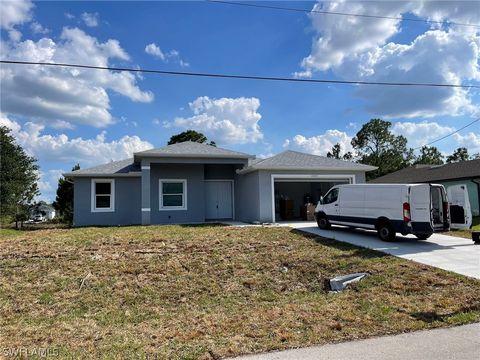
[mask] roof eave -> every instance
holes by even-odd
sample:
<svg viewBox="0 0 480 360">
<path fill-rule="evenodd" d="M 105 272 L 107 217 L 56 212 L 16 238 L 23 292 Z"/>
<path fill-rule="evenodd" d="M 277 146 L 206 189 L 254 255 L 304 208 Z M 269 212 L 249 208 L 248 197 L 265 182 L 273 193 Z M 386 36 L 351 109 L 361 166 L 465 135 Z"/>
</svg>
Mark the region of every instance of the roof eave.
<svg viewBox="0 0 480 360">
<path fill-rule="evenodd" d="M 253 159 L 256 157 L 253 155 L 231 155 L 213 154 L 209 155 L 201 154 L 165 154 L 143 153 L 134 153 L 134 157 L 163 158 L 202 158 L 209 159 L 213 158 L 232 159 Z"/>
<path fill-rule="evenodd" d="M 280 171 L 286 171 L 290 170 L 299 171 L 332 171 L 336 172 L 341 171 L 366 171 L 364 172 L 376 170 L 379 167 L 365 165 L 360 168 L 356 167 L 347 167 L 343 168 L 331 167 L 258 167 L 254 165 L 237 171 L 238 174 L 244 174 L 259 170 Z"/>
<path fill-rule="evenodd" d="M 72 172 L 68 173 L 63 173 L 62 175 L 66 178 L 87 177 L 139 177 L 141 176 L 141 172 L 118 173 L 82 173 L 76 174 Z"/>
</svg>

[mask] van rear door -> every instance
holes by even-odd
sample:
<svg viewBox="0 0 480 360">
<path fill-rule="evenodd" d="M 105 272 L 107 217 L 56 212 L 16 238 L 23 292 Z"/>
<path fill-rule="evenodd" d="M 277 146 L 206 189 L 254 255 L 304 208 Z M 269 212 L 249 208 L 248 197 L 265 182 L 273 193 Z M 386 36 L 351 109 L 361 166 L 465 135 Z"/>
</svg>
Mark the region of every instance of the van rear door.
<svg viewBox="0 0 480 360">
<path fill-rule="evenodd" d="M 419 184 L 417 185 L 411 185 L 409 189 L 409 197 L 412 231 L 414 233 L 429 233 L 433 232 L 433 229 L 431 217 L 431 205 L 430 184 Z"/>
<path fill-rule="evenodd" d="M 449 186 L 447 189 L 447 193 L 450 210 L 451 224 L 451 228 L 458 229 L 469 229 L 472 223 L 472 216 L 471 207 L 469 201 L 468 193 L 466 184 L 461 184 L 459 185 Z"/>
</svg>

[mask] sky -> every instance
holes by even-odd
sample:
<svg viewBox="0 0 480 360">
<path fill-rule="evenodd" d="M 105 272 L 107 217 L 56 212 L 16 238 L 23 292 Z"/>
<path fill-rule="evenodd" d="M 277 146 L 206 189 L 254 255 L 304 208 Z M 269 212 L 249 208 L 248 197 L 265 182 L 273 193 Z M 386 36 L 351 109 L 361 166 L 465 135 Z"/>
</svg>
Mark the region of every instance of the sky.
<svg viewBox="0 0 480 360">
<path fill-rule="evenodd" d="M 67 63 L 194 72 L 203 72 L 339 80 L 445 83 L 471 85 L 480 84 L 480 26 L 464 26 L 455 24 L 480 24 L 480 4 L 474 1 L 358 2 L 254 2 L 250 3 L 306 9 L 306 12 L 274 10 L 206 2 L 97 2 L 0 0 L 0 59 L 5 60 Z M 130 157 L 136 151 L 165 146 L 171 136 L 187 129 L 199 130 L 219 146 L 264 157 L 290 149 L 324 156 L 338 142 L 346 152 L 351 150 L 350 140 L 364 124 L 374 117 L 391 121 L 393 133 L 407 136 L 409 147 L 418 147 L 454 131 L 480 116 L 480 90 L 458 88 L 394 87 L 278 82 L 172 76 L 111 71 L 2 64 L 0 68 L 0 124 L 9 127 L 18 143 L 31 155 L 37 157 L 40 168 L 40 199 L 54 201 L 58 178 L 77 163 L 83 168 Z M 480 152 L 480 126 L 479 122 L 435 144 L 446 155 L 461 146 L 467 147 L 470 154 Z M 394 17 L 389 19 L 318 14 L 315 10 Z M 449 22 L 440 24 L 407 19 Z"/>
</svg>

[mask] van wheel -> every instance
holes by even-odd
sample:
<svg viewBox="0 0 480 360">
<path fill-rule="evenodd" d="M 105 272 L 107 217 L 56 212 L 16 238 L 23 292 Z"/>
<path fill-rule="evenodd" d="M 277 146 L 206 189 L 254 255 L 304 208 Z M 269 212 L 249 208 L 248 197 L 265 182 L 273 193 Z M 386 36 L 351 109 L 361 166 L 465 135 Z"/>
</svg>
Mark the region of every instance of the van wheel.
<svg viewBox="0 0 480 360">
<path fill-rule="evenodd" d="M 395 236 L 395 231 L 391 224 L 388 222 L 382 222 L 377 226 L 378 236 L 379 236 L 381 240 L 390 242 L 395 240 L 396 234 Z"/>
<path fill-rule="evenodd" d="M 426 240 L 433 234 L 429 233 L 415 233 L 414 235 L 416 236 L 418 240 Z"/>
<path fill-rule="evenodd" d="M 330 229 L 331 227 L 331 225 L 328 220 L 326 216 L 324 215 L 318 215 L 317 218 L 317 223 L 319 228 L 325 230 Z"/>
</svg>

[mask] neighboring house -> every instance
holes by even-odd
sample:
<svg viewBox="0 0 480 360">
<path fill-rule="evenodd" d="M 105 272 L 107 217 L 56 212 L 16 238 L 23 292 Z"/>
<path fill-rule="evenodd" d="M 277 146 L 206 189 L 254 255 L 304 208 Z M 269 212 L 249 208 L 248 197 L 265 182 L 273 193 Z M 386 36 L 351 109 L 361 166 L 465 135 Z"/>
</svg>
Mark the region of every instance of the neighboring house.
<svg viewBox="0 0 480 360">
<path fill-rule="evenodd" d="M 464 184 L 467 186 L 468 194 L 473 216 L 479 216 L 480 176 L 480 159 L 475 160 L 465 161 L 441 165 L 417 165 L 400 170 L 383 176 L 370 181 L 370 183 L 436 183 L 444 185 L 446 189 L 450 186 Z"/>
<path fill-rule="evenodd" d="M 45 219 L 46 220 L 51 220 L 55 218 L 56 214 L 55 208 L 51 205 L 44 202 L 39 202 L 33 209 L 31 214 L 31 218 L 35 218 L 35 216 L 40 215 L 42 215 Z"/>
<path fill-rule="evenodd" d="M 160 148 L 135 153 L 133 158 L 63 174 L 74 182 L 74 226 L 185 223 L 200 223 L 211 220 L 235 220 L 247 222 L 274 222 L 279 219 L 281 199 L 289 199 L 293 207 L 291 216 L 299 218 L 301 207 L 306 202 L 315 202 L 332 186 L 339 183 L 365 183 L 365 172 L 376 168 L 369 166 L 291 151 L 287 151 L 264 160 L 256 160 L 254 156 L 194 142 L 184 142 Z"/>
</svg>

